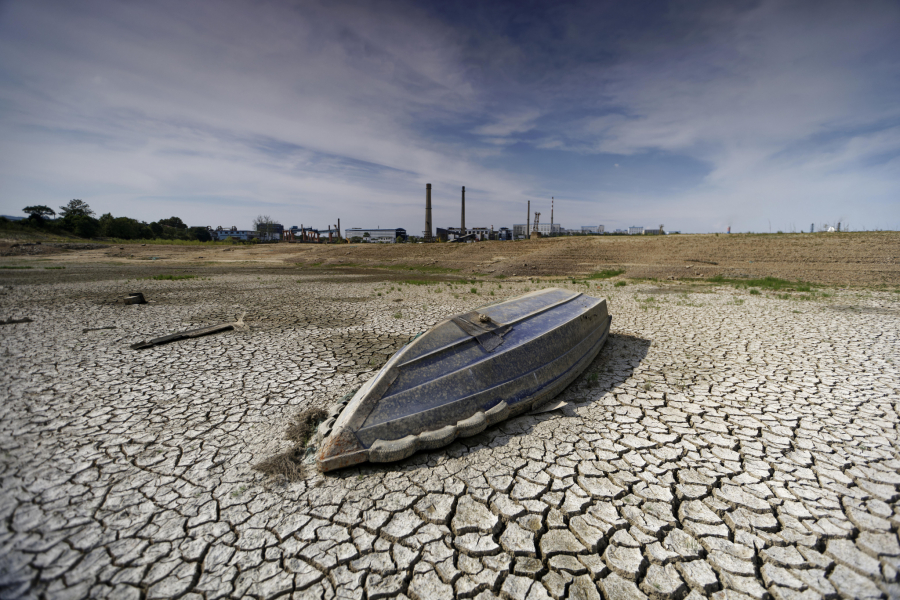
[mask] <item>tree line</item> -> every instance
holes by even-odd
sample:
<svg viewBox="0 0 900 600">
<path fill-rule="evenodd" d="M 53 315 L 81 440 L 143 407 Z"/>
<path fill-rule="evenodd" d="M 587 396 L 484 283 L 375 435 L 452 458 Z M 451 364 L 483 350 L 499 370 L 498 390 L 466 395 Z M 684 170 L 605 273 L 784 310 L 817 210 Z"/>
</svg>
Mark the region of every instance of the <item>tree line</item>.
<svg viewBox="0 0 900 600">
<path fill-rule="evenodd" d="M 110 213 L 103 214 L 98 219 L 88 204 L 80 199 L 72 199 L 65 206 L 61 206 L 59 213 L 44 205 L 27 206 L 23 210 L 29 218 L 14 223 L 30 228 L 42 230 L 53 233 L 68 233 L 84 238 L 114 238 L 126 240 L 155 239 L 211 241 L 212 237 L 206 227 L 189 227 L 178 217 L 172 217 L 148 223 L 127 217 L 115 217 Z M 14 222 L 1 217 L 4 226 Z"/>
</svg>

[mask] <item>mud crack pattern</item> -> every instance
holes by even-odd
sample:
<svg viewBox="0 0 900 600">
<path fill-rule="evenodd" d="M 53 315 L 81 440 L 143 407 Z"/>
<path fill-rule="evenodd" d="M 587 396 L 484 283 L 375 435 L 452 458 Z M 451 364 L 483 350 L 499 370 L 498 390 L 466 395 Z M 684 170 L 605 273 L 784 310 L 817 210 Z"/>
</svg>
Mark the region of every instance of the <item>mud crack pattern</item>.
<svg viewBox="0 0 900 600">
<path fill-rule="evenodd" d="M 3 326 L 0 439 L 0 597 L 7 598 L 438 598 L 521 599 L 560 598 L 883 598 L 900 596 L 898 408 L 898 303 L 886 293 L 835 292 L 834 303 L 861 309 L 837 312 L 823 302 L 802 303 L 723 291 L 647 300 L 639 287 L 589 289 L 610 299 L 614 319 L 611 341 L 585 375 L 561 395 L 570 405 L 560 411 L 511 419 L 476 436 L 395 464 L 365 466 L 293 482 L 263 477 L 252 465 L 289 447 L 282 434 L 293 413 L 330 402 L 368 378 L 406 340 L 444 316 L 524 291 L 535 284 L 481 284 L 473 295 L 467 286 L 402 286 L 342 280 L 305 286 L 296 276 L 256 277 L 233 275 L 202 282 L 145 282 L 143 292 L 159 304 L 122 307 L 89 301 L 90 296 L 115 295 L 121 281 L 14 287 L 2 297 L 4 313 L 29 315 L 34 322 Z M 127 345 L 155 334 L 232 318 L 246 310 L 247 330 L 135 352 Z"/>
</svg>

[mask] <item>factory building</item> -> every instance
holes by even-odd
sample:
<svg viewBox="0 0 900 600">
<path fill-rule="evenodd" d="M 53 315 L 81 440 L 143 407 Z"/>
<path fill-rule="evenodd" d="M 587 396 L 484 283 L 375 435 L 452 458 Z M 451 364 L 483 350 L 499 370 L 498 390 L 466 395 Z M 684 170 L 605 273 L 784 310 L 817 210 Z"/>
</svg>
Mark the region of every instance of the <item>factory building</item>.
<svg viewBox="0 0 900 600">
<path fill-rule="evenodd" d="M 643 235 L 644 231 L 644 227 L 640 226 L 630 226 L 628 229 L 628 234 L 631 235 Z"/>
<path fill-rule="evenodd" d="M 484 241 L 492 239 L 495 237 L 492 228 L 484 227 L 474 227 L 462 229 L 454 227 L 450 227 L 443 230 L 447 232 L 447 242 L 465 236 L 471 236 L 471 239 L 480 241 Z"/>
<path fill-rule="evenodd" d="M 408 238 L 406 230 L 402 228 L 390 228 L 386 229 L 380 228 L 347 228 L 344 233 L 347 239 L 351 240 L 355 237 L 360 237 L 363 241 L 373 243 L 395 243 L 399 237 L 404 243 Z"/>
<path fill-rule="evenodd" d="M 601 234 L 605 233 L 605 225 L 596 225 L 594 226 L 581 226 L 581 234 Z"/>
</svg>

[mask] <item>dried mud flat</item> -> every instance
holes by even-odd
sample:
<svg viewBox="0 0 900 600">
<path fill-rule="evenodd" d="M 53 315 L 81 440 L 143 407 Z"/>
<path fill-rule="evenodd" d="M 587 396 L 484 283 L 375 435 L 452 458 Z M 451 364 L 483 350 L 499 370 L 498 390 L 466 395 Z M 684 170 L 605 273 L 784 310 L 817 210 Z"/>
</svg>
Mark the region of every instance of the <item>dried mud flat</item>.
<svg viewBox="0 0 900 600">
<path fill-rule="evenodd" d="M 900 293 L 865 289 L 831 290 L 812 299 L 720 288 L 639 284 L 561 285 L 610 299 L 613 320 L 611 341 L 585 375 L 561 395 L 571 404 L 559 411 L 519 417 L 446 447 L 388 465 L 370 465 L 323 475 L 308 467 L 298 482 L 264 475 L 253 466 L 292 447 L 284 432 L 297 412 L 328 405 L 367 378 L 405 341 L 445 316 L 548 284 L 523 280 L 400 285 L 393 273 L 307 271 L 284 266 L 276 248 L 234 251 L 274 254 L 268 268 L 251 256 L 242 264 L 179 265 L 204 277 L 178 281 L 134 280 L 163 268 L 126 257 L 87 262 L 68 253 L 58 258 L 67 269 L 2 272 L 0 319 L 32 318 L 32 322 L 0 325 L 0 598 L 53 598 L 496 598 L 884 598 L 899 597 L 900 453 L 897 348 L 900 343 Z M 134 352 L 129 344 L 154 336 L 235 319 L 244 312 L 247 329 Z M 141 290 L 154 303 L 130 306 L 111 304 L 111 298 Z M 304 247 L 302 253 L 345 251 Z"/>
</svg>

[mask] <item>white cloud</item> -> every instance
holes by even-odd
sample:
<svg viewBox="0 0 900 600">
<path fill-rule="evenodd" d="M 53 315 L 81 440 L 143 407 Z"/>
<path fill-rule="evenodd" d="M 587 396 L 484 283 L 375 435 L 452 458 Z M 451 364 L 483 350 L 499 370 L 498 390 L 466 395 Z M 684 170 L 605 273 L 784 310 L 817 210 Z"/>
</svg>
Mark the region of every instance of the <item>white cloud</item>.
<svg viewBox="0 0 900 600">
<path fill-rule="evenodd" d="M 25 204 L 58 204 L 82 196 L 98 210 L 150 220 L 176 213 L 192 223 L 246 225 L 261 207 L 290 224 L 342 221 L 420 227 L 424 182 L 435 184 L 436 223 L 456 223 L 459 185 L 466 185 L 472 218 L 497 226 L 511 224 L 525 200 L 544 195 L 551 169 L 536 160 L 516 176 L 498 167 L 513 144 L 544 151 L 636 156 L 623 170 L 617 161 L 610 172 L 638 174 L 641 156 L 651 153 L 690 158 L 710 169 L 696 186 L 669 191 L 661 180 L 656 194 L 628 189 L 571 200 L 572 219 L 593 217 L 599 210 L 610 218 L 664 220 L 683 230 L 706 230 L 729 220 L 757 227 L 766 214 L 792 219 L 842 210 L 852 196 L 855 223 L 899 221 L 897 202 L 900 104 L 900 56 L 893 33 L 900 28 L 900 11 L 891 4 L 818 4 L 809 12 L 766 1 L 747 11 L 715 6 L 691 23 L 686 35 L 620 42 L 615 60 L 575 64 L 533 75 L 516 75 L 503 61 L 525 60 L 526 49 L 505 38 L 481 40 L 490 64 L 473 63 L 459 30 L 417 7 L 390 4 L 244 3 L 233 0 L 214 4 L 81 2 L 65 3 L 12 2 L 4 5 L 0 32 L 0 211 L 15 215 Z"/>
</svg>

